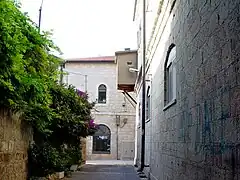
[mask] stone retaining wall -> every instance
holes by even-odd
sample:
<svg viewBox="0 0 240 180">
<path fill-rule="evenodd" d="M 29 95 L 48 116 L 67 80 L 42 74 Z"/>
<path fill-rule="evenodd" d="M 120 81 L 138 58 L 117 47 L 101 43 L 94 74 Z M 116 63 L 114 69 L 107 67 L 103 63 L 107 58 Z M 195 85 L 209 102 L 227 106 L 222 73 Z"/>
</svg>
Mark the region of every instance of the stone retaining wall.
<svg viewBox="0 0 240 180">
<path fill-rule="evenodd" d="M 86 138 L 81 138 L 81 147 L 82 159 L 82 163 L 85 164 L 86 162 Z"/>
<path fill-rule="evenodd" d="M 30 127 L 29 127 L 20 120 L 18 115 L 13 115 L 7 110 L 0 109 L 0 180 L 27 180 L 27 160 L 28 158 L 27 151 L 29 143 L 32 139 L 32 131 Z"/>
</svg>

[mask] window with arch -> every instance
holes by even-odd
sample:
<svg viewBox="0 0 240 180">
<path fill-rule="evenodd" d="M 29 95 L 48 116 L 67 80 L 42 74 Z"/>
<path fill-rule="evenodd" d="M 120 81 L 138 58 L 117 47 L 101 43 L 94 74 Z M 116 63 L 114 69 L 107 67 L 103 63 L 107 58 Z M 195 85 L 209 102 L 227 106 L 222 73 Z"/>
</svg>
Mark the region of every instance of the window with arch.
<svg viewBox="0 0 240 180">
<path fill-rule="evenodd" d="M 173 43 L 169 48 L 167 55 L 167 56 L 165 64 L 165 73 L 164 77 L 165 83 L 165 106 L 166 108 L 175 103 L 176 103 L 176 67 L 175 63 L 176 57 L 176 47 Z"/>
<path fill-rule="evenodd" d="M 107 90 L 106 85 L 102 84 L 98 87 L 98 103 L 104 103 L 102 104 L 106 103 L 106 96 Z"/>
<path fill-rule="evenodd" d="M 110 153 L 111 145 L 110 147 L 111 141 L 111 132 L 109 128 L 105 125 L 100 124 L 98 127 L 98 129 L 93 136 L 93 154 L 110 154 Z"/>
</svg>

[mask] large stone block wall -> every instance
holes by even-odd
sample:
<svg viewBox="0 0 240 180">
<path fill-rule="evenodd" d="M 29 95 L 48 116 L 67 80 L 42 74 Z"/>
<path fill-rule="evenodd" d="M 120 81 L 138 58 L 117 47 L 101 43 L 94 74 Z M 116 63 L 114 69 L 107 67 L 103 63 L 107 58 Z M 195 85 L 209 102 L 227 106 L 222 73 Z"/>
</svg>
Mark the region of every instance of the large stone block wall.
<svg viewBox="0 0 240 180">
<path fill-rule="evenodd" d="M 27 166 L 28 156 L 27 152 L 29 144 L 32 140 L 32 130 L 20 120 L 18 115 L 13 115 L 6 110 L 1 109 L 0 112 L 0 180 L 27 180 Z"/>
<path fill-rule="evenodd" d="M 147 126 L 146 131 L 152 131 L 151 135 L 147 134 L 146 141 L 146 149 L 151 151 L 150 156 L 150 169 L 151 179 L 158 180 L 186 180 L 190 179 L 199 180 L 221 180 L 230 179 L 235 180 L 240 179 L 240 167 L 239 163 L 240 157 L 240 123 L 240 53 L 240 21 L 239 17 L 240 11 L 240 1 L 234 0 L 177 0 L 172 12 L 170 13 L 171 1 L 164 1 L 163 6 L 166 10 L 161 26 L 165 28 L 161 37 L 159 36 L 155 43 L 159 42 L 154 50 L 154 45 L 150 51 L 156 53 L 149 56 L 151 63 L 150 72 L 153 75 L 151 92 L 152 98 L 152 110 L 151 127 Z M 177 88 L 177 103 L 164 111 L 164 65 L 168 48 L 173 42 L 176 46 Z M 166 18 L 165 25 L 164 18 Z"/>
</svg>

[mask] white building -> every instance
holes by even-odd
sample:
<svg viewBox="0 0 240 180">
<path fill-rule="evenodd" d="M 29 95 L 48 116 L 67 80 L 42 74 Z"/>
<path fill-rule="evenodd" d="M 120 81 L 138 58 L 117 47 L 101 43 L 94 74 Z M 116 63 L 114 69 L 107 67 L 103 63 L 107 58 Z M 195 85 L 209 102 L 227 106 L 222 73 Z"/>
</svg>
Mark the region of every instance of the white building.
<svg viewBox="0 0 240 180">
<path fill-rule="evenodd" d="M 100 125 L 100 130 L 93 136 L 87 138 L 87 159 L 91 160 L 102 159 L 127 159 L 131 160 L 134 158 L 135 116 L 135 111 L 134 104 L 130 104 L 128 97 L 123 94 L 122 92 L 117 90 L 117 68 L 115 60 L 115 56 L 108 56 L 104 57 L 97 57 L 85 58 L 67 59 L 66 62 L 64 71 L 69 73 L 64 78 L 64 82 L 68 84 L 72 84 L 82 91 L 86 91 L 89 96 L 89 101 L 96 102 L 94 109 L 92 112 L 95 122 Z"/>
</svg>

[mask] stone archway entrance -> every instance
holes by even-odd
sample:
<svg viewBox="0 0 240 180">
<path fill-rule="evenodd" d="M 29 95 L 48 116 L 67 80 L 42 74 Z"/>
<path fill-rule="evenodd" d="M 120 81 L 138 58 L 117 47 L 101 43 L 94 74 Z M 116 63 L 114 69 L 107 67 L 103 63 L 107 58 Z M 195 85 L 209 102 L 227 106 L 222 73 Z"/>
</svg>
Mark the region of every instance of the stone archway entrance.
<svg viewBox="0 0 240 180">
<path fill-rule="evenodd" d="M 106 125 L 100 124 L 98 130 L 93 136 L 93 144 L 92 153 L 95 154 L 110 154 L 111 152 L 111 132 L 109 128 Z"/>
</svg>

